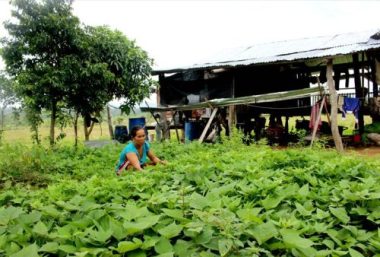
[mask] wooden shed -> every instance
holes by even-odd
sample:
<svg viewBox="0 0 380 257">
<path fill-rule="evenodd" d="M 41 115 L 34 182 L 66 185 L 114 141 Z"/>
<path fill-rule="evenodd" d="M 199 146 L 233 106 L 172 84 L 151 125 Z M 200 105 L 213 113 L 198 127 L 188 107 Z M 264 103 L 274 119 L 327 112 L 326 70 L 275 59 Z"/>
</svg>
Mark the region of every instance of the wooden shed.
<svg viewBox="0 0 380 257">
<path fill-rule="evenodd" d="M 359 126 L 363 127 L 363 115 L 368 113 L 366 106 L 370 99 L 378 96 L 378 85 L 380 81 L 380 31 L 366 31 L 317 37 L 258 44 L 239 48 L 227 49 L 203 62 L 183 67 L 177 67 L 162 69 L 155 69 L 152 75 L 158 75 L 159 79 L 158 98 L 158 107 L 179 106 L 194 104 L 221 98 L 232 99 L 247 96 L 312 88 L 324 84 L 327 80 L 326 72 L 328 63 L 332 63 L 335 88 L 340 95 L 344 95 L 360 99 Z M 285 116 L 309 115 L 312 106 L 316 99 L 309 96 L 303 96 L 296 99 L 282 101 L 280 99 L 270 102 L 254 104 L 230 105 L 228 113 L 229 122 L 234 124 L 243 122 L 248 118 L 253 118 L 262 113 L 274 113 Z"/>
</svg>

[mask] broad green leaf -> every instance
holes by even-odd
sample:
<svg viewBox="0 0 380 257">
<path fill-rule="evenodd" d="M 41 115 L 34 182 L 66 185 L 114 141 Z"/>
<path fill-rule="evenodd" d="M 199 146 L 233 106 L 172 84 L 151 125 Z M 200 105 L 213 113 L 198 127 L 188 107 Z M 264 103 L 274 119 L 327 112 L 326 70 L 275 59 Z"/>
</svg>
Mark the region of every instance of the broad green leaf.
<svg viewBox="0 0 380 257">
<path fill-rule="evenodd" d="M 124 218 L 125 220 L 130 221 L 134 219 L 147 216 L 151 214 L 147 208 L 148 207 L 142 207 L 140 208 L 133 204 L 129 203 L 128 203 L 125 208 L 125 211 L 123 212 L 118 212 L 117 214 Z"/>
<path fill-rule="evenodd" d="M 231 250 L 233 245 L 233 241 L 230 239 L 220 239 L 218 242 L 218 248 L 219 252 L 222 257 L 227 256 L 227 255 Z"/>
<path fill-rule="evenodd" d="M 151 248 L 155 246 L 156 244 L 161 238 L 157 236 L 152 237 L 148 236 L 145 235 L 144 237 L 144 241 L 141 247 L 141 249 L 146 250 Z"/>
<path fill-rule="evenodd" d="M 298 194 L 302 196 L 303 197 L 305 197 L 309 195 L 309 184 L 306 184 L 304 185 L 299 189 Z"/>
<path fill-rule="evenodd" d="M 44 223 L 40 221 L 34 226 L 34 227 L 32 231 L 37 234 L 43 236 L 49 235 L 48 234 L 48 229 Z"/>
<path fill-rule="evenodd" d="M 58 250 L 59 246 L 57 242 L 49 242 L 45 244 L 39 249 L 39 251 L 51 253 L 56 253 Z"/>
<path fill-rule="evenodd" d="M 262 219 L 258 217 L 258 215 L 262 209 L 263 208 L 253 208 L 251 209 L 241 209 L 236 212 L 237 214 L 244 222 L 248 222 L 248 223 L 252 222 L 257 223 L 262 223 Z"/>
<path fill-rule="evenodd" d="M 14 219 L 20 216 L 23 212 L 22 208 L 20 208 L 11 206 L 9 207 L 4 209 L 0 209 L 0 225 L 7 225 L 9 221 Z"/>
<path fill-rule="evenodd" d="M 180 225 L 175 224 L 175 222 L 174 222 L 171 224 L 170 225 L 158 230 L 159 233 L 163 236 L 169 239 L 176 236 L 181 232 L 183 227 Z"/>
<path fill-rule="evenodd" d="M 272 222 L 269 221 L 269 222 L 261 224 L 256 226 L 252 229 L 248 229 L 247 232 L 247 233 L 251 235 L 256 239 L 259 244 L 260 245 L 268 240 L 273 237 L 274 237 L 278 235 L 278 232 L 275 226 Z"/>
<path fill-rule="evenodd" d="M 361 254 L 361 253 L 354 249 L 353 248 L 349 248 L 349 252 L 351 257 L 363 257 L 365 256 Z"/>
<path fill-rule="evenodd" d="M 303 238 L 299 236 L 299 232 L 295 230 L 285 229 L 281 229 L 280 232 L 283 238 L 283 240 L 285 244 L 288 248 L 298 248 L 302 249 L 311 247 L 314 243 L 311 240 Z"/>
<path fill-rule="evenodd" d="M 209 203 L 207 199 L 201 195 L 197 193 L 194 192 L 189 198 L 189 204 L 192 208 L 200 210 L 202 210 L 206 207 L 209 206 Z"/>
<path fill-rule="evenodd" d="M 173 251 L 173 247 L 168 239 L 164 237 L 161 237 L 160 239 L 154 247 L 155 251 L 159 254 L 169 253 Z"/>
<path fill-rule="evenodd" d="M 135 250 L 136 249 L 140 248 L 141 244 L 142 246 L 142 241 L 136 238 L 135 237 L 133 241 L 125 241 L 119 242 L 118 246 L 119 247 L 115 249 L 120 253 L 123 253 Z"/>
<path fill-rule="evenodd" d="M 304 206 L 303 206 L 297 202 L 295 203 L 297 211 L 303 216 L 310 216 L 312 212 L 313 211 L 310 211 L 306 210 Z"/>
<path fill-rule="evenodd" d="M 265 209 L 268 210 L 272 209 L 278 206 L 282 200 L 284 198 L 281 196 L 275 196 L 268 195 L 265 199 L 261 201 L 262 204 Z"/>
<path fill-rule="evenodd" d="M 332 251 L 330 250 L 319 250 L 316 254 L 315 256 L 318 257 L 322 257 L 331 256 Z"/>
<path fill-rule="evenodd" d="M 316 217 L 318 219 L 324 219 L 330 216 L 330 213 L 328 212 L 326 212 L 318 208 L 317 207 L 317 212 L 315 216 L 313 217 Z"/>
<path fill-rule="evenodd" d="M 9 257 L 39 257 L 38 252 L 38 247 L 35 243 L 24 248 L 18 252 L 14 254 L 13 254 Z"/>
<path fill-rule="evenodd" d="M 101 243 L 105 243 L 112 235 L 112 231 L 110 230 L 106 230 L 100 229 L 98 230 L 90 230 L 88 235 L 90 239 L 94 240 Z"/>
<path fill-rule="evenodd" d="M 124 222 L 123 226 L 126 230 L 127 234 L 129 235 L 137 233 L 141 233 L 144 230 L 153 226 L 157 223 L 161 216 L 159 215 L 153 215 L 149 216 L 140 218 L 135 222 L 127 222 L 129 221 Z"/>
<path fill-rule="evenodd" d="M 19 245 L 13 242 L 11 242 L 7 245 L 6 245 L 5 249 L 8 254 L 11 255 L 11 254 L 19 252 L 21 249 Z"/>
<path fill-rule="evenodd" d="M 54 218 L 56 218 L 60 217 L 61 213 L 61 211 L 58 211 L 53 205 L 50 205 L 42 207 L 41 206 L 40 211 L 44 214 L 45 214 Z"/>
<path fill-rule="evenodd" d="M 69 225 L 65 225 L 67 226 L 59 227 L 57 229 L 57 235 L 58 237 L 63 239 L 67 239 L 71 238 L 73 230 L 73 228 Z"/>
<path fill-rule="evenodd" d="M 172 209 L 162 209 L 163 212 L 168 216 L 178 221 L 183 222 L 188 222 L 191 221 L 183 217 L 183 212 L 182 210 Z"/>
<path fill-rule="evenodd" d="M 135 250 L 135 251 L 128 253 L 128 257 L 145 257 L 147 256 L 145 252 L 146 251 L 139 250 Z"/>
<path fill-rule="evenodd" d="M 137 222 L 143 225 L 144 229 L 150 228 L 154 226 L 158 222 L 161 217 L 161 215 L 149 215 L 151 216 L 144 217 L 137 219 Z"/>
<path fill-rule="evenodd" d="M 198 244 L 204 244 L 210 241 L 213 237 L 214 230 L 209 226 L 206 226 L 201 233 L 194 238 L 194 242 Z"/>
<path fill-rule="evenodd" d="M 191 241 L 186 241 L 179 239 L 181 240 L 177 240 L 175 245 L 174 246 L 174 252 L 177 256 L 181 257 L 185 257 L 189 256 L 188 252 L 189 248 L 191 248 L 193 244 Z"/>
<path fill-rule="evenodd" d="M 4 233 L 3 235 L 0 235 L 0 249 L 3 249 L 3 246 L 5 246 L 7 242 L 7 237 Z"/>
<path fill-rule="evenodd" d="M 77 250 L 77 248 L 75 246 L 71 245 L 63 244 L 65 245 L 61 245 L 59 246 L 59 250 L 60 250 L 66 253 L 72 254 L 76 252 Z"/>
<path fill-rule="evenodd" d="M 174 255 L 174 253 L 173 252 L 170 252 L 162 254 L 155 256 L 158 257 L 173 257 Z"/>
<path fill-rule="evenodd" d="M 41 213 L 39 211 L 35 211 L 35 210 L 27 214 L 21 214 L 18 219 L 23 223 L 25 224 L 29 224 L 37 222 L 41 219 Z"/>
<path fill-rule="evenodd" d="M 109 227 L 112 233 L 112 236 L 116 238 L 118 240 L 123 240 L 121 239 L 125 238 L 126 233 L 125 232 L 122 223 L 112 218 L 110 218 L 109 221 Z"/>
<path fill-rule="evenodd" d="M 338 208 L 329 207 L 331 213 L 336 217 L 342 222 L 345 224 L 349 222 L 350 220 L 349 216 L 348 216 L 346 211 L 345 208 L 340 207 Z"/>
<path fill-rule="evenodd" d="M 198 255 L 201 257 L 217 257 L 219 256 L 210 252 L 203 251 Z"/>
</svg>

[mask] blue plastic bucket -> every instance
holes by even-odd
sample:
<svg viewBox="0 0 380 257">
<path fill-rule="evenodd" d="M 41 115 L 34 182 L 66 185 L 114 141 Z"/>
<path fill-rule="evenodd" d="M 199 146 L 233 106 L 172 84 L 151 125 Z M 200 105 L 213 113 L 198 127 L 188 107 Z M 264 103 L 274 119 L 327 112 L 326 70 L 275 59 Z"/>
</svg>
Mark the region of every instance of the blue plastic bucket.
<svg viewBox="0 0 380 257">
<path fill-rule="evenodd" d="M 129 138 L 127 126 L 121 125 L 117 125 L 115 126 L 114 139 L 120 142 L 121 143 L 125 143 Z"/>
<path fill-rule="evenodd" d="M 185 141 L 191 141 L 199 138 L 201 134 L 201 125 L 199 122 L 191 121 L 189 122 L 185 122 Z"/>
<path fill-rule="evenodd" d="M 148 140 L 148 132 L 145 126 L 146 123 L 145 118 L 146 117 L 142 117 L 138 118 L 129 118 L 129 130 L 131 131 L 133 127 L 138 126 L 144 127 L 145 129 L 146 136 L 146 140 Z"/>
</svg>

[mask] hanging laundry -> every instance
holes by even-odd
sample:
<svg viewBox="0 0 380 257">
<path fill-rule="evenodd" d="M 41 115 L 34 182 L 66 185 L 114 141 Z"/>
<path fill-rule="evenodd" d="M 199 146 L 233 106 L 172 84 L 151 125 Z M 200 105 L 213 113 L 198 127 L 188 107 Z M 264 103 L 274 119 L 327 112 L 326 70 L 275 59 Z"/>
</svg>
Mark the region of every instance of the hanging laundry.
<svg viewBox="0 0 380 257">
<path fill-rule="evenodd" d="M 319 114 L 320 106 L 319 102 L 318 102 L 312 107 L 310 117 L 309 128 L 312 130 L 316 125 L 318 126 L 317 130 L 319 130 L 322 125 L 322 121 L 320 117 L 318 124 L 316 124 L 317 122 L 317 118 Z"/>
<path fill-rule="evenodd" d="M 355 116 L 355 120 L 357 124 L 358 122 L 358 115 L 360 107 L 360 100 L 357 98 L 351 98 L 345 97 L 342 109 L 342 116 L 344 120 L 346 116 L 346 113 L 353 113 Z"/>
</svg>

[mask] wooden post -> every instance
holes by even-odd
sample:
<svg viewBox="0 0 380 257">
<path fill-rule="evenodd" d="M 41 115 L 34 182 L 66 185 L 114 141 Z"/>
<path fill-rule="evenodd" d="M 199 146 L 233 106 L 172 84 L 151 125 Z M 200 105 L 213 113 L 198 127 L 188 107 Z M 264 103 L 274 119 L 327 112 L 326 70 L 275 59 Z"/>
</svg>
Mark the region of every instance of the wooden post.
<svg viewBox="0 0 380 257">
<path fill-rule="evenodd" d="M 327 78 L 327 82 L 329 90 L 330 95 L 331 113 L 331 129 L 336 149 L 339 153 L 344 151 L 341 137 L 339 133 L 337 121 L 337 94 L 334 86 L 334 82 L 332 74 L 333 72 L 333 68 L 332 59 L 328 59 L 327 62 L 326 72 Z"/>
<path fill-rule="evenodd" d="M 231 105 L 230 107 L 229 105 L 229 114 L 228 123 L 230 131 L 230 136 L 232 133 L 232 131 L 236 124 L 236 109 L 235 105 Z M 235 98 L 235 74 L 232 74 L 232 83 L 231 94 L 231 98 Z"/>
<path fill-rule="evenodd" d="M 320 107 L 317 117 L 317 118 L 314 124 L 312 135 L 310 146 L 311 147 L 312 147 L 316 134 L 321 117 L 322 111 L 322 110 L 325 104 L 325 98 L 326 98 L 324 95 L 320 106 Z"/>
<path fill-rule="evenodd" d="M 376 59 L 374 55 L 371 59 L 370 65 L 371 67 L 371 74 L 373 89 L 373 97 L 377 97 L 378 95 L 378 85 L 376 77 L 377 72 L 379 74 L 380 74 L 380 70 L 377 70 L 376 67 Z M 380 65 L 379 66 L 380 68 Z"/>
<path fill-rule="evenodd" d="M 202 143 L 211 124 L 217 112 L 218 108 L 215 108 L 212 113 L 200 137 L 199 142 Z"/>
<path fill-rule="evenodd" d="M 363 92 L 360 77 L 359 62 L 357 53 L 356 53 L 354 54 L 353 55 L 354 74 L 355 88 L 355 93 L 357 98 L 359 98 L 360 104 L 360 108 L 358 112 L 358 119 L 359 133 L 362 134 L 363 134 L 364 130 L 364 123 L 363 110 L 362 112 L 363 106 L 362 107 L 363 97 Z"/>
<path fill-rule="evenodd" d="M 172 113 L 172 118 L 174 125 L 177 139 L 180 144 L 179 132 L 178 134 L 177 124 L 175 118 L 176 113 L 177 115 L 177 111 L 172 112 L 174 111 L 170 112 Z"/>
<path fill-rule="evenodd" d="M 112 118 L 110 108 L 108 104 L 107 106 L 107 120 L 108 124 L 109 132 L 111 139 L 111 140 L 114 139 L 114 136 L 112 122 Z"/>
</svg>

